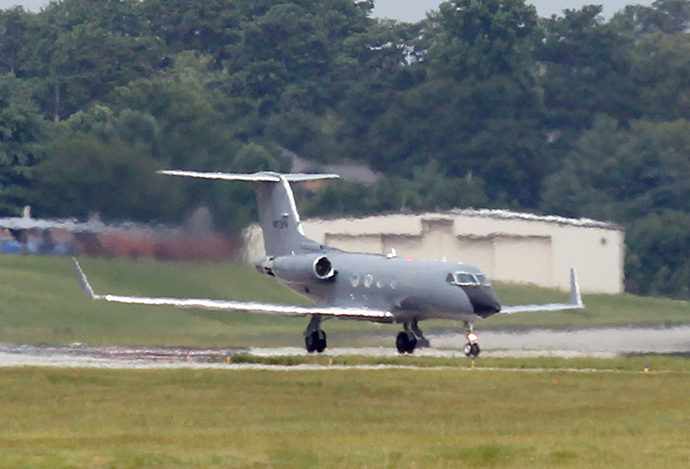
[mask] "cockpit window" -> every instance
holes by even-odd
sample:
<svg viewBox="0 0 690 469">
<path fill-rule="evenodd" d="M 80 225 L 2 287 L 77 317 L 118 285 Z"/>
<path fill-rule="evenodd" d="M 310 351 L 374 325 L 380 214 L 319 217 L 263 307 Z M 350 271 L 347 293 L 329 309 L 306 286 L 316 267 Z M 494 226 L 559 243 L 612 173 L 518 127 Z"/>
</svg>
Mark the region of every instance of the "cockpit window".
<svg viewBox="0 0 690 469">
<path fill-rule="evenodd" d="M 486 286 L 491 286 L 491 282 L 489 280 L 485 275 L 480 273 L 481 274 L 477 274 L 476 277 L 480 284 Z"/>
<path fill-rule="evenodd" d="M 457 283 L 461 285 L 474 285 L 478 283 L 475 277 L 471 274 L 462 272 L 458 272 L 457 274 L 456 272 Z"/>
<path fill-rule="evenodd" d="M 481 281 L 476 278 L 473 274 L 465 272 L 456 272 L 448 274 L 446 281 L 452 284 L 464 286 L 476 285 L 480 284 Z"/>
</svg>

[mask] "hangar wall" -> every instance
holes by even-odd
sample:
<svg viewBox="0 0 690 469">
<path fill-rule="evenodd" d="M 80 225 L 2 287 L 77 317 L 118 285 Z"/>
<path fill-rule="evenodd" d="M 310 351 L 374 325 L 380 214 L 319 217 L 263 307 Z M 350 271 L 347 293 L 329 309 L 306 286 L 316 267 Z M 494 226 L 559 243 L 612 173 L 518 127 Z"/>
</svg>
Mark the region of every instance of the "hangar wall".
<svg viewBox="0 0 690 469">
<path fill-rule="evenodd" d="M 399 214 L 367 217 L 354 219 L 304 220 L 302 224 L 306 235 L 320 243 L 346 250 L 364 252 L 387 254 L 393 250 L 399 256 L 462 262 L 478 266 L 493 280 L 520 283 L 529 283 L 552 288 L 569 289 L 569 271 L 571 267 L 577 268 L 581 291 L 588 293 L 618 293 L 623 291 L 624 233 L 617 225 L 586 219 L 572 219 L 550 216 L 541 216 L 498 210 L 481 210 L 467 209 L 419 214 Z M 260 257 L 263 251 L 259 227 L 255 227 L 248 236 L 247 253 L 250 258 Z"/>
</svg>

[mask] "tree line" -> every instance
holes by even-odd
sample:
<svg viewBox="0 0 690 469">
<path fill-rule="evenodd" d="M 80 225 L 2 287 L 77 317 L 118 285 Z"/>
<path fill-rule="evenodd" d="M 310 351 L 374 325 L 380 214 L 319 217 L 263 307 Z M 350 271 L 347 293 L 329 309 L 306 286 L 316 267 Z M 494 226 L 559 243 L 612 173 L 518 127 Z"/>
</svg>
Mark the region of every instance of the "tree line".
<svg viewBox="0 0 690 469">
<path fill-rule="evenodd" d="M 627 230 L 626 283 L 632 292 L 690 298 L 690 0 L 657 0 L 650 6 L 629 5 L 605 21 L 600 6 L 591 5 L 542 19 L 524 0 L 448 0 L 421 22 L 410 24 L 372 18 L 372 0 L 62 0 L 32 14 L 19 7 L 0 10 L 0 215 L 15 215 L 28 203 L 37 216 L 80 216 L 99 211 L 104 218 L 177 222 L 201 203 L 210 207 L 220 229 L 238 232 L 254 215 L 253 194 L 245 187 L 154 176 L 157 168 L 221 171 L 290 170 L 286 150 L 316 163 L 350 162 L 369 166 L 383 176 L 372 187 L 350 182 L 333 183 L 319 193 L 300 195 L 307 215 L 363 214 L 383 211 L 445 209 L 456 207 L 496 207 L 617 222 Z"/>
</svg>

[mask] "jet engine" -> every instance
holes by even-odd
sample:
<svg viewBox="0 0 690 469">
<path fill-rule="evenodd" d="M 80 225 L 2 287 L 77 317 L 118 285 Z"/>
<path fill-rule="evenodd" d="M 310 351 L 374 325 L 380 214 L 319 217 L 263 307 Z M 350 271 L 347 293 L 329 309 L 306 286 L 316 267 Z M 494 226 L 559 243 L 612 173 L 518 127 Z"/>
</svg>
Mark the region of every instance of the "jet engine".
<svg viewBox="0 0 690 469">
<path fill-rule="evenodd" d="M 317 280 L 327 280 L 335 276 L 336 272 L 327 256 L 310 254 L 306 255 L 284 256 L 273 258 L 266 258 L 256 263 L 257 268 L 263 273 L 288 282 L 305 282 Z"/>
</svg>

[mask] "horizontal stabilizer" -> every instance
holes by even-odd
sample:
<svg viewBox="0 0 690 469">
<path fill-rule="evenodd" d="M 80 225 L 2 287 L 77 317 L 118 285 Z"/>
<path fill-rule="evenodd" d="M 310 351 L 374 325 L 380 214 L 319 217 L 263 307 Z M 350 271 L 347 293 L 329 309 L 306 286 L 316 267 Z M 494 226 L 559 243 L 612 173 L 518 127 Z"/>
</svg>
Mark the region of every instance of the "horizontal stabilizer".
<svg viewBox="0 0 690 469">
<path fill-rule="evenodd" d="M 167 306 L 173 306 L 181 308 L 193 308 L 220 311 L 243 311 L 254 313 L 298 317 L 313 315 L 318 315 L 345 318 L 368 319 L 385 319 L 394 317 L 390 311 L 363 308 L 336 307 L 322 306 L 307 306 L 276 304 L 253 302 L 243 302 L 193 298 L 189 299 L 181 298 L 162 298 L 113 295 L 99 295 L 95 294 L 77 260 L 73 258 L 79 281 L 84 293 L 90 298 L 96 300 L 103 300 L 116 303 Z"/>
<path fill-rule="evenodd" d="M 299 173 L 283 174 L 275 172 L 265 171 L 249 174 L 171 170 L 161 170 L 158 174 L 215 180 L 236 181 L 246 181 L 256 183 L 254 188 L 256 192 L 259 214 L 259 223 L 261 227 L 264 241 L 264 248 L 267 256 L 281 256 L 304 252 L 320 248 L 319 244 L 307 238 L 302 228 L 294 197 L 290 183 L 333 179 L 339 176 L 335 174 L 309 174 Z"/>
<path fill-rule="evenodd" d="M 570 299 L 569 303 L 556 303 L 537 305 L 529 305 L 507 306 L 502 307 L 500 312 L 504 314 L 513 314 L 529 312 L 550 312 L 577 309 L 583 309 L 585 306 L 582 299 L 575 269 L 571 269 Z"/>
<path fill-rule="evenodd" d="M 336 174 L 318 174 L 292 173 L 260 172 L 249 174 L 233 173 L 211 172 L 181 171 L 183 170 L 161 170 L 156 173 L 167 175 L 207 179 L 235 181 L 260 182 L 270 182 L 279 183 L 281 175 L 287 182 L 302 182 L 320 180 L 335 179 L 340 177 Z"/>
</svg>

